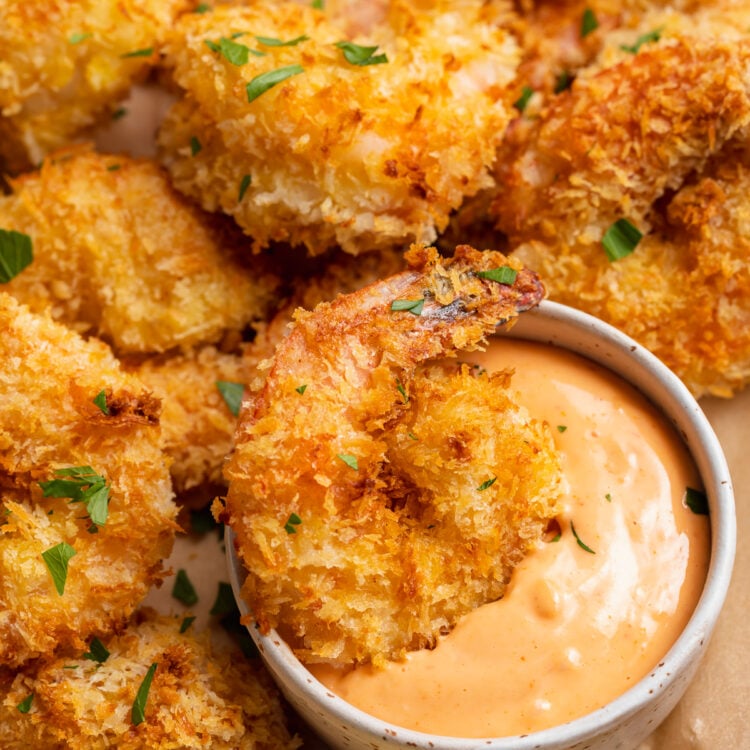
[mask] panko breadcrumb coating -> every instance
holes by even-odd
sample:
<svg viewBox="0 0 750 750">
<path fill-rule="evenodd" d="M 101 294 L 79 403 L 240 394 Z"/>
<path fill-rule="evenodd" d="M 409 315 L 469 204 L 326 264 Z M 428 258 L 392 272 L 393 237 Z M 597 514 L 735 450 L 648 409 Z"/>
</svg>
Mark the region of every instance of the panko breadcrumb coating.
<svg viewBox="0 0 750 750">
<path fill-rule="evenodd" d="M 174 504 L 167 465 L 159 446 L 159 402 L 134 378 L 123 373 L 107 346 L 96 340 L 87 341 L 47 317 L 33 314 L 8 295 L 0 292 L 0 492 L 2 520 L 0 527 L 0 665 L 16 666 L 61 648 L 82 649 L 90 635 L 103 636 L 122 625 L 152 585 L 163 580 L 162 560 L 169 555 L 176 530 Z M 57 470 L 88 466 L 106 481 L 109 491 L 106 520 L 96 526 L 85 502 L 70 503 L 68 497 L 44 497 L 40 483 L 58 479 Z M 74 549 L 61 595 L 41 554 L 63 543 Z M 103 392 L 107 414 L 93 400 Z"/>
<path fill-rule="evenodd" d="M 277 691 L 261 664 L 232 658 L 231 654 L 212 648 L 206 636 L 193 636 L 191 632 L 179 633 L 180 619 L 156 615 L 152 610 L 139 610 L 124 633 L 102 641 L 109 654 L 102 663 L 83 658 L 83 651 L 72 652 L 31 665 L 18 674 L 0 671 L 0 745 L 7 750 L 24 750 L 43 747 L 47 750 L 103 750 L 110 747 L 122 750 L 203 750 L 292 750 L 302 744 L 289 734 Z M 145 704 L 143 723 L 133 724 L 131 713 L 135 697 L 150 665 L 157 664 Z M 16 707 L 33 694 L 30 710 L 22 714 Z"/>
<path fill-rule="evenodd" d="M 511 115 L 506 90 L 513 77 L 518 56 L 515 38 L 495 24 L 482 20 L 483 4 L 478 2 L 430 3 L 415 11 L 409 3 L 395 3 L 394 28 L 378 26 L 371 36 L 354 39 L 358 44 L 378 48 L 371 56 L 387 55 L 387 63 L 362 65 L 350 63 L 336 43 L 348 41 L 346 33 L 321 11 L 287 2 L 239 7 L 218 7 L 211 13 L 184 16 L 166 47 L 167 63 L 184 95 L 167 117 L 158 136 L 162 154 L 177 188 L 199 201 L 207 210 L 230 213 L 259 249 L 273 240 L 305 245 L 312 255 L 336 244 L 352 254 L 415 240 L 431 242 L 463 199 L 492 183 L 487 170 L 494 160 L 495 147 Z M 292 74 L 255 97 L 258 78 L 279 70 Z"/>
<path fill-rule="evenodd" d="M 261 258 L 246 266 L 237 261 L 238 237 L 173 191 L 164 172 L 150 160 L 99 154 L 80 146 L 47 158 L 39 172 L 30 173 L 12 182 L 14 194 L 0 199 L 0 228 L 29 234 L 33 242 L 34 262 L 3 288 L 36 311 L 50 309 L 53 317 L 80 331 L 108 340 L 118 354 L 133 352 L 161 352 L 172 348 L 219 341 L 229 331 L 241 332 L 252 320 L 264 317 L 278 280 L 261 269 Z"/>
<path fill-rule="evenodd" d="M 513 566 L 540 537 L 556 509 L 560 468 L 548 429 L 531 421 L 507 394 L 508 375 L 473 377 L 466 366 L 452 377 L 419 369 L 421 363 L 477 348 L 501 321 L 511 320 L 540 300 L 544 290 L 534 274 L 498 253 L 459 247 L 453 260 L 442 260 L 434 249 L 417 246 L 407 254 L 411 269 L 297 315 L 294 329 L 278 347 L 265 385 L 243 410 L 227 472 L 230 484 L 224 517 L 236 533 L 239 554 L 249 572 L 242 591 L 262 631 L 276 626 L 304 661 L 377 664 L 431 644 L 467 611 L 502 596 Z M 518 273 L 512 285 L 480 277 L 476 273 L 504 267 Z M 421 307 L 394 311 L 391 305 L 399 299 Z"/>
<path fill-rule="evenodd" d="M 195 6 L 190 0 L 2 0 L 0 9 L 0 167 L 17 172 L 39 162 L 49 151 L 67 144 L 81 132 L 109 116 L 134 82 L 144 77 L 158 59 L 158 47 L 179 14 Z"/>
</svg>

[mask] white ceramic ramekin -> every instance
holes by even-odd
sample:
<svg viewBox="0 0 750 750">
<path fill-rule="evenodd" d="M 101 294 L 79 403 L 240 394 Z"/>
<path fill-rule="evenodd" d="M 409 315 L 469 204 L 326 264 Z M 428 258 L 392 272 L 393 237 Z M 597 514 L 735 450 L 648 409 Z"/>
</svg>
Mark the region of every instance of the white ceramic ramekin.
<svg viewBox="0 0 750 750">
<path fill-rule="evenodd" d="M 465 750 L 483 748 L 498 750 L 608 750 L 636 748 L 668 714 L 686 689 L 704 653 L 726 595 L 733 567 L 736 539 L 734 499 L 728 466 L 717 438 L 702 411 L 682 382 L 647 350 L 611 326 L 584 313 L 547 300 L 537 308 L 522 315 L 513 329 L 500 335 L 542 342 L 567 349 L 610 369 L 643 393 L 674 426 L 690 451 L 699 471 L 708 497 L 711 526 L 711 549 L 710 566 L 702 595 L 688 625 L 658 666 L 636 685 L 604 707 L 585 716 L 556 727 L 526 735 L 498 738 L 464 739 L 427 734 L 404 729 L 362 712 L 330 692 L 309 673 L 275 631 L 262 636 L 255 627 L 249 628 L 267 666 L 290 703 L 331 748 L 423 748 L 433 750 Z M 230 578 L 241 612 L 249 612 L 239 593 L 243 573 L 234 549 L 232 530 L 228 531 L 226 548 Z"/>
</svg>

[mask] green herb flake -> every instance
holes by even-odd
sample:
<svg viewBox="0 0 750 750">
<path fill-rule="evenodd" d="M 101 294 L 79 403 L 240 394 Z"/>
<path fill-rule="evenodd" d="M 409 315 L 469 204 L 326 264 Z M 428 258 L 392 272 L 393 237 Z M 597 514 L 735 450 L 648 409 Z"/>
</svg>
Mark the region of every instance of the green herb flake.
<svg viewBox="0 0 750 750">
<path fill-rule="evenodd" d="M 245 65 L 248 62 L 250 50 L 247 46 L 241 43 L 237 42 L 230 38 L 222 37 L 217 47 L 214 51 L 218 51 L 229 63 L 238 67 Z"/>
<path fill-rule="evenodd" d="M 19 703 L 18 703 L 16 707 L 19 712 L 26 715 L 30 711 L 34 697 L 34 693 L 31 693 Z"/>
<path fill-rule="evenodd" d="M 524 86 L 522 90 L 521 94 L 517 100 L 512 104 L 518 111 L 522 113 L 525 109 L 534 93 L 534 89 L 529 86 Z"/>
<path fill-rule="evenodd" d="M 659 28 L 638 37 L 633 45 L 622 45 L 620 46 L 622 50 L 632 54 L 637 54 L 642 46 L 645 44 L 658 42 L 661 38 L 662 29 Z"/>
<path fill-rule="evenodd" d="M 585 551 L 591 554 L 596 554 L 594 550 L 592 549 L 581 540 L 577 533 L 574 525 L 571 520 L 571 530 L 574 536 L 579 547 L 580 547 Z"/>
<path fill-rule="evenodd" d="M 254 36 L 258 43 L 264 46 L 275 47 L 286 47 L 295 46 L 310 39 L 310 37 L 306 35 L 302 35 L 287 41 L 283 41 L 277 38 L 272 37 Z"/>
<path fill-rule="evenodd" d="M 311 6 L 313 9 L 324 10 L 324 0 L 312 0 Z"/>
<path fill-rule="evenodd" d="M 337 458 L 338 458 L 348 466 L 352 469 L 356 471 L 358 470 L 358 463 L 357 459 L 354 455 L 348 454 L 337 454 Z"/>
<path fill-rule="evenodd" d="M 193 616 L 187 616 L 183 618 L 183 619 L 180 625 L 179 632 L 180 634 L 184 634 L 190 627 L 197 617 Z"/>
<path fill-rule="evenodd" d="M 387 63 L 388 61 L 386 54 L 374 55 L 379 46 L 363 46 L 347 41 L 341 41 L 334 44 L 337 48 L 341 49 L 345 58 L 350 64 L 358 66 L 366 66 Z"/>
<path fill-rule="evenodd" d="M 296 533 L 296 526 L 301 525 L 303 520 L 295 513 L 291 513 L 284 527 L 285 531 L 289 534 Z"/>
<path fill-rule="evenodd" d="M 404 404 L 406 404 L 410 401 L 408 394 L 407 394 L 403 385 L 399 379 L 396 379 L 396 386 L 397 390 L 401 396 Z"/>
<path fill-rule="evenodd" d="M 555 94 L 559 94 L 570 88 L 575 77 L 567 70 L 564 70 L 558 74 L 555 81 L 554 92 Z"/>
<path fill-rule="evenodd" d="M 111 414 L 107 403 L 106 389 L 102 389 L 96 396 L 93 400 L 93 402 L 100 410 L 103 414 L 107 415 Z"/>
<path fill-rule="evenodd" d="M 109 650 L 106 648 L 98 638 L 94 637 L 89 646 L 89 651 L 83 654 L 83 658 L 96 662 L 100 664 L 105 662 L 108 658 L 110 654 Z"/>
<path fill-rule="evenodd" d="M 216 386 L 230 411 L 236 418 L 239 414 L 244 390 L 244 384 L 240 383 L 225 381 L 216 381 Z"/>
<path fill-rule="evenodd" d="M 481 492 L 487 489 L 493 485 L 497 480 L 497 476 L 495 476 L 486 480 L 479 485 L 476 490 Z"/>
<path fill-rule="evenodd" d="M 172 590 L 172 597 L 176 599 L 185 605 L 190 606 L 194 605 L 198 602 L 199 598 L 195 589 L 185 569 L 179 569 L 176 575 Z"/>
<path fill-rule="evenodd" d="M 200 3 L 202 4 L 197 5 L 193 12 L 199 14 L 203 14 L 210 11 L 212 9 L 211 6 L 205 3 Z"/>
<path fill-rule="evenodd" d="M 413 434 L 413 432 L 408 432 L 407 435 L 408 438 L 414 441 L 418 441 L 419 440 L 418 437 Z"/>
<path fill-rule="evenodd" d="M 116 121 L 124 117 L 127 113 L 127 108 L 121 107 L 117 109 L 112 113 L 112 120 Z"/>
<path fill-rule="evenodd" d="M 703 491 L 687 486 L 685 494 L 685 505 L 694 513 L 700 515 L 708 515 L 709 513 L 708 500 L 706 495 Z"/>
<path fill-rule="evenodd" d="M 13 230 L 0 229 L 0 283 L 8 283 L 31 263 L 33 259 L 32 241 L 29 235 Z"/>
<path fill-rule="evenodd" d="M 121 164 L 114 164 L 107 166 L 107 171 L 111 172 L 116 171 L 117 171 L 121 168 Z"/>
<path fill-rule="evenodd" d="M 76 665 L 70 664 L 72 665 L 63 665 L 63 669 L 70 670 L 74 670 L 79 668 L 79 665 L 75 664 Z"/>
<path fill-rule="evenodd" d="M 110 489 L 104 477 L 96 473 L 91 466 L 79 466 L 64 469 L 60 469 L 55 472 L 57 479 L 39 482 L 44 497 L 69 498 L 71 503 L 85 502 L 88 516 L 95 526 L 103 526 L 107 520 L 110 495 Z"/>
<path fill-rule="evenodd" d="M 556 535 L 549 540 L 549 543 L 556 543 L 560 541 L 561 537 L 561 532 L 558 532 Z"/>
<path fill-rule="evenodd" d="M 605 233 L 601 241 L 608 259 L 610 262 L 614 262 L 630 255 L 636 248 L 643 236 L 643 235 L 631 222 L 626 219 L 619 219 L 610 226 Z"/>
<path fill-rule="evenodd" d="M 582 38 L 584 38 L 595 31 L 600 26 L 593 10 L 587 7 L 584 11 L 581 22 L 581 29 L 580 33 Z"/>
<path fill-rule="evenodd" d="M 45 564 L 53 580 L 56 589 L 59 595 L 63 596 L 66 583 L 68 570 L 68 564 L 71 558 L 76 555 L 76 550 L 71 546 L 65 542 L 60 543 L 42 552 L 41 554 Z"/>
<path fill-rule="evenodd" d="M 77 45 L 88 39 L 92 37 L 92 33 L 76 32 L 70 35 L 68 40 L 71 45 Z"/>
<path fill-rule="evenodd" d="M 190 147 L 192 156 L 196 156 L 202 150 L 202 146 L 199 140 L 195 135 L 190 138 Z"/>
<path fill-rule="evenodd" d="M 567 430 L 567 426 L 565 425 L 557 425 L 557 429 L 559 433 L 563 433 Z"/>
<path fill-rule="evenodd" d="M 255 77 L 247 84 L 246 89 L 247 99 L 249 103 L 253 101 L 268 90 L 287 79 L 304 72 L 304 68 L 298 64 L 294 64 L 263 73 Z"/>
<path fill-rule="evenodd" d="M 392 301 L 390 308 L 391 311 L 407 311 L 416 316 L 420 316 L 423 310 L 425 298 L 415 299 L 416 300 L 404 299 L 396 300 Z"/>
<path fill-rule="evenodd" d="M 218 585 L 216 598 L 209 614 L 213 616 L 222 617 L 231 612 L 235 609 L 236 605 L 232 589 L 230 584 L 226 582 L 220 581 Z"/>
<path fill-rule="evenodd" d="M 154 51 L 153 47 L 149 47 L 132 51 L 121 55 L 121 58 L 124 59 L 142 57 L 150 57 L 153 55 Z"/>
<path fill-rule="evenodd" d="M 252 179 L 250 174 L 244 174 L 240 182 L 238 194 L 238 202 L 242 201 L 250 185 L 251 185 Z"/>
<path fill-rule="evenodd" d="M 508 266 L 504 266 L 484 271 L 477 272 L 476 275 L 481 278 L 491 280 L 506 285 L 512 285 L 516 280 L 518 273 L 516 270 Z"/>
<path fill-rule="evenodd" d="M 149 692 L 158 664 L 152 663 L 142 681 L 133 703 L 131 714 L 131 721 L 134 726 L 137 726 L 145 720 L 145 710 Z"/>
<path fill-rule="evenodd" d="M 303 395 L 307 388 L 307 384 L 303 384 L 294 389 L 298 394 Z"/>
<path fill-rule="evenodd" d="M 609 502 L 611 503 L 612 501 L 612 497 L 611 493 L 606 493 L 605 495 L 605 499 Z"/>
</svg>

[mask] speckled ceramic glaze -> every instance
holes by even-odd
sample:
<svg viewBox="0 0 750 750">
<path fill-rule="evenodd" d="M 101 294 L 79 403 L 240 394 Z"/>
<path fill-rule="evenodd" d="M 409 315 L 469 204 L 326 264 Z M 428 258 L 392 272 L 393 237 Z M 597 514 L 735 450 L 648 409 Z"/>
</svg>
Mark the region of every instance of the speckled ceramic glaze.
<svg viewBox="0 0 750 750">
<path fill-rule="evenodd" d="M 269 669 L 292 705 L 331 748 L 429 748 L 433 750 L 468 750 L 475 747 L 502 750 L 611 750 L 636 748 L 670 712 L 684 692 L 698 666 L 726 596 L 734 558 L 736 529 L 733 492 L 727 464 L 717 438 L 701 409 L 679 379 L 639 344 L 605 323 L 583 313 L 552 302 L 543 302 L 536 310 L 525 313 L 510 331 L 498 334 L 551 344 L 575 352 L 617 373 L 647 396 L 675 427 L 689 449 L 698 468 L 708 496 L 711 522 L 711 562 L 704 590 L 693 615 L 679 639 L 652 673 L 607 706 L 576 720 L 533 734 L 500 738 L 462 739 L 419 733 L 388 724 L 357 709 L 336 696 L 312 676 L 274 631 L 263 637 L 255 628 L 249 628 Z M 238 593 L 243 575 L 235 554 L 232 533 L 228 532 L 227 553 L 230 579 L 242 613 L 248 612 Z"/>
</svg>

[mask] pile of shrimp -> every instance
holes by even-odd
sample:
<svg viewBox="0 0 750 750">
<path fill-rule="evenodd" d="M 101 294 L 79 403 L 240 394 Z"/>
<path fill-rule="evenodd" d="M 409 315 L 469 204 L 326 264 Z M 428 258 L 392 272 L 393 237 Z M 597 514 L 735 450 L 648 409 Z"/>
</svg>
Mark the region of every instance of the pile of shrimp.
<svg viewBox="0 0 750 750">
<path fill-rule="evenodd" d="M 149 589 L 162 581 L 182 509 L 213 506 L 235 529 L 248 575 L 244 590 L 263 629 L 276 626 L 308 661 L 379 663 L 432 644 L 470 609 L 502 596 L 515 563 L 542 538 L 556 512 L 561 472 L 548 432 L 516 404 L 509 373 L 482 374 L 455 361 L 544 295 L 598 315 L 647 345 L 680 375 L 695 394 L 732 395 L 750 380 L 750 276 L 749 263 L 750 0 L 516 0 L 326 0 L 191 2 L 143 0 L 5 0 L 0 5 L 0 501 L 0 681 L 8 695 L 0 715 L 0 739 L 5 745 L 94 743 L 89 714 L 67 719 L 51 688 L 63 664 L 96 639 L 162 643 L 149 616 L 134 615 Z M 137 82 L 169 103 L 159 128 L 128 154 L 93 148 L 131 117 L 127 97 Z M 43 483 L 74 468 L 89 468 L 110 487 L 107 523 L 93 523 L 83 504 L 43 495 Z M 178 689 L 165 677 L 143 729 L 112 728 L 107 746 L 149 748 L 182 736 L 166 706 Z M 64 595 L 59 594 L 40 554 L 63 541 L 73 549 Z M 112 709 L 148 664 L 131 653 L 112 667 Z M 226 746 L 251 746 L 266 731 L 244 708 L 225 705 L 237 728 Z M 207 675 L 208 657 L 186 663 L 159 646 L 160 675 Z M 613 261 L 602 243 L 613 224 L 625 221 L 641 238 Z M 208 690 L 192 694 L 195 727 L 213 710 Z M 27 715 L 14 708 L 23 688 L 45 696 Z M 78 709 L 102 684 L 69 682 Z M 508 285 L 476 274 L 506 266 L 518 276 Z"/>
<path fill-rule="evenodd" d="M 431 646 L 467 612 L 502 595 L 514 566 L 541 537 L 556 512 L 561 470 L 548 427 L 533 422 L 508 391 L 509 373 L 476 376 L 468 367 L 422 366 L 475 349 L 499 325 L 540 301 L 544 289 L 532 273 L 497 253 L 459 246 L 451 260 L 444 260 L 432 249 L 416 246 L 406 255 L 410 269 L 296 316 L 294 329 L 277 347 L 268 377 L 241 417 L 227 474 L 230 484 L 223 516 L 237 534 L 237 547 L 249 574 L 242 589 L 263 632 L 277 626 L 305 661 L 381 664 L 403 656 L 406 650 Z M 513 286 L 481 278 L 480 273 L 505 266 L 518 272 Z M 398 300 L 421 300 L 419 313 L 391 309 Z"/>
</svg>

